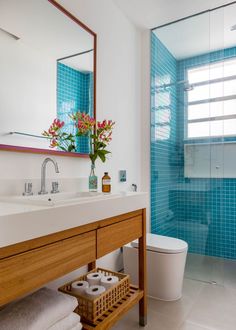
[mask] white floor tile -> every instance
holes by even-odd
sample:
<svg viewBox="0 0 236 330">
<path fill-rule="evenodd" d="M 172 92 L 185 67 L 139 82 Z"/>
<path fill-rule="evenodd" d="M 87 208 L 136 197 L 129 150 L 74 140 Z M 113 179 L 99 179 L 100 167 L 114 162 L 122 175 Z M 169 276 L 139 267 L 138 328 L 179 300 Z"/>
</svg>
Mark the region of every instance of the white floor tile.
<svg viewBox="0 0 236 330">
<path fill-rule="evenodd" d="M 211 328 L 207 327 L 203 327 L 198 325 L 199 324 L 194 324 L 187 321 L 186 322 L 185 321 L 183 325 L 182 323 L 182 326 L 177 330 L 216 330 L 215 328 L 209 327 Z"/>
<path fill-rule="evenodd" d="M 199 295 L 202 289 L 204 288 L 205 284 L 196 281 L 185 279 L 183 287 L 183 295 L 181 299 L 177 301 L 169 302 L 160 301 L 160 300 L 149 299 L 148 308 L 154 312 L 157 312 L 166 316 L 177 323 L 177 324 L 181 324 L 186 318 L 188 314 L 191 310 L 194 303 L 196 299 Z"/>
<path fill-rule="evenodd" d="M 134 330 L 138 329 L 153 330 L 236 330 L 236 261 L 222 259 L 202 256 L 194 255 L 188 259 L 186 275 L 195 278 L 193 279 L 184 278 L 183 296 L 180 300 L 173 302 L 165 302 L 148 298 L 148 325 L 144 328 L 139 326 L 138 321 L 138 308 L 137 306 L 126 315 L 113 329 L 116 330 Z M 217 281 L 217 285 L 210 284 L 202 281 Z"/>
<path fill-rule="evenodd" d="M 216 285 L 207 285 L 196 300 L 190 313 L 186 319 L 203 327 L 208 327 L 219 330 L 236 330 L 236 292 L 225 287 Z"/>
<path fill-rule="evenodd" d="M 139 327 L 138 318 L 138 308 L 136 308 L 132 310 L 121 320 L 111 329 L 116 330 L 134 330 L 138 329 L 153 330 L 178 330 L 180 324 L 178 324 L 168 316 L 166 316 L 157 312 L 156 313 L 152 312 L 154 311 L 148 310 L 148 323 L 146 327 L 145 328 L 140 326 Z"/>
</svg>

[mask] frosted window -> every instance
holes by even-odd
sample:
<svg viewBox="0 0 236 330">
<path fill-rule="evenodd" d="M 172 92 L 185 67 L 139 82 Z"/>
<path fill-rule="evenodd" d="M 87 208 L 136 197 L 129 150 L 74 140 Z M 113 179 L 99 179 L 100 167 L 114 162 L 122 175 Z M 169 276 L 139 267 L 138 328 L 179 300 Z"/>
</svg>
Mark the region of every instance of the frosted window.
<svg viewBox="0 0 236 330">
<path fill-rule="evenodd" d="M 224 128 L 223 126 L 224 135 L 235 135 L 236 133 L 236 119 L 227 119 L 229 120 L 224 120 Z"/>
<path fill-rule="evenodd" d="M 169 125 L 165 125 L 163 126 L 157 126 L 155 129 L 155 139 L 158 140 L 168 140 L 170 137 L 170 127 Z"/>
<path fill-rule="evenodd" d="M 214 121 L 210 122 L 210 136 L 220 136 L 224 135 L 224 121 L 222 120 L 216 120 L 218 121 Z"/>
<path fill-rule="evenodd" d="M 236 80 L 232 80 L 224 82 L 224 90 L 223 92 L 224 96 L 227 96 L 236 94 Z"/>
<path fill-rule="evenodd" d="M 227 77 L 231 76 L 236 75 L 236 59 L 231 59 L 233 60 L 228 60 L 221 62 L 214 63 L 206 65 L 191 69 L 188 70 L 188 80 L 190 84 L 216 79 Z"/>
<path fill-rule="evenodd" d="M 236 100 L 226 100 L 228 101 L 224 101 L 209 103 L 205 103 L 193 105 L 188 106 L 188 120 L 201 119 L 212 117 L 217 117 L 227 115 L 236 115 Z"/>
<path fill-rule="evenodd" d="M 205 67 L 200 67 L 193 69 L 188 70 L 188 81 L 191 85 L 191 83 L 195 83 L 209 80 L 210 77 L 209 66 L 203 66 Z"/>
<path fill-rule="evenodd" d="M 188 102 L 193 102 L 195 101 L 209 99 L 210 95 L 210 92 L 208 84 L 207 86 L 203 85 L 203 86 L 194 87 L 194 89 L 193 90 L 188 92 Z"/>
<path fill-rule="evenodd" d="M 163 75 L 159 76 L 159 75 L 155 77 L 155 86 L 157 87 L 161 87 L 163 85 L 170 84 L 171 82 L 171 78 L 169 74 L 165 74 L 167 75 Z"/>
<path fill-rule="evenodd" d="M 163 109 L 156 111 L 155 116 L 156 116 L 156 120 L 155 123 L 170 123 L 170 109 Z"/>
<path fill-rule="evenodd" d="M 210 107 L 209 103 L 206 104 L 202 103 L 204 104 L 190 105 L 188 108 L 188 119 L 191 120 L 195 119 L 206 118 L 210 117 Z"/>
<path fill-rule="evenodd" d="M 171 101 L 170 94 L 169 92 L 160 92 L 155 94 L 155 102 L 156 106 L 169 106 Z"/>
<path fill-rule="evenodd" d="M 200 86 L 196 86 L 193 90 L 188 92 L 188 101 L 191 102 L 208 99 L 210 98 L 214 98 L 233 95 L 236 94 L 236 80 L 232 80 L 228 81 L 216 83 Z"/>
<path fill-rule="evenodd" d="M 202 122 L 198 123 L 189 123 L 188 126 L 188 136 L 189 138 L 204 137 L 209 137 L 210 135 L 210 126 L 209 122 Z"/>
<path fill-rule="evenodd" d="M 204 121 L 205 122 L 189 123 L 188 126 L 188 138 L 212 137 L 229 136 L 236 135 L 236 119 L 228 119 L 226 120 Z"/>
<path fill-rule="evenodd" d="M 233 60 L 225 61 L 224 64 L 224 77 L 227 77 L 232 75 L 236 75 L 236 61 L 235 59 Z"/>
<path fill-rule="evenodd" d="M 236 135 L 236 59 L 232 59 L 225 61 L 219 62 L 191 69 L 187 72 L 189 84 L 193 84 L 193 89 L 187 92 L 187 100 L 188 104 L 187 111 L 187 138 L 194 138 Z M 219 79 L 221 81 L 214 82 L 215 79 Z"/>
<path fill-rule="evenodd" d="M 236 100 L 229 100 L 224 102 L 223 103 L 223 111 L 224 115 L 229 115 L 236 114 Z"/>
</svg>

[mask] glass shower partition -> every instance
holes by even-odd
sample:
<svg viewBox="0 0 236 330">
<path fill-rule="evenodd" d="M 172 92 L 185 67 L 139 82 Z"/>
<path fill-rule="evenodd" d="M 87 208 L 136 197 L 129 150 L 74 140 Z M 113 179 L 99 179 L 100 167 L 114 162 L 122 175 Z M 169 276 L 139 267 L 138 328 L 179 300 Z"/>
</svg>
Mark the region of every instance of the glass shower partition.
<svg viewBox="0 0 236 330">
<path fill-rule="evenodd" d="M 151 36 L 151 184 L 151 231 L 154 233 L 184 239 L 189 245 L 189 252 L 186 267 L 186 277 L 212 283 L 223 284 L 225 280 L 225 264 L 229 262 L 231 271 L 235 269 L 236 251 L 236 173 L 234 169 L 236 161 L 236 30 L 234 36 L 230 34 L 236 12 L 236 5 L 231 5 L 197 15 L 153 30 Z"/>
</svg>

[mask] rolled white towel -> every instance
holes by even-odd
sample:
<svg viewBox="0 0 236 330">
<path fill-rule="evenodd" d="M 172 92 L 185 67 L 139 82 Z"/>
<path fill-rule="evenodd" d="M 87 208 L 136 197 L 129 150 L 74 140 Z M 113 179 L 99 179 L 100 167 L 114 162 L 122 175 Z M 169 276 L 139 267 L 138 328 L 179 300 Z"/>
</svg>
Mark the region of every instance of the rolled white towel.
<svg viewBox="0 0 236 330">
<path fill-rule="evenodd" d="M 72 313 L 77 306 L 78 302 L 76 298 L 66 294 L 46 288 L 42 288 L 36 292 L 16 302 L 9 304 L 7 307 L 0 311 L 0 330 L 45 330 L 49 328 L 54 324 L 67 316 Z"/>
<path fill-rule="evenodd" d="M 79 322 L 76 326 L 69 330 L 81 330 L 82 328 L 82 324 L 80 323 Z"/>
<path fill-rule="evenodd" d="M 70 315 L 64 318 L 53 325 L 47 330 L 69 330 L 74 327 L 78 325 L 79 322 L 80 324 L 80 317 L 79 315 L 75 313 L 71 313 Z"/>
</svg>

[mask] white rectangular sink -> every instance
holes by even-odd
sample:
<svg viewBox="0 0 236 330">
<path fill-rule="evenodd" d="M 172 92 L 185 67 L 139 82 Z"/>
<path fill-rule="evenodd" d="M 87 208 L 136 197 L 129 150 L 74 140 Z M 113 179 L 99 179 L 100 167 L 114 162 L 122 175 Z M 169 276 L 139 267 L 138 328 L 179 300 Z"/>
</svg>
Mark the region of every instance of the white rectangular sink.
<svg viewBox="0 0 236 330">
<path fill-rule="evenodd" d="M 0 200 L 1 201 L 9 203 L 24 204 L 32 205 L 47 206 L 58 206 L 73 203 L 77 203 L 95 200 L 107 199 L 119 196 L 119 194 L 113 194 L 111 193 L 107 194 L 100 192 L 90 192 L 84 191 L 82 192 L 63 192 L 55 194 L 36 195 L 30 196 L 9 196 L 1 197 Z"/>
<path fill-rule="evenodd" d="M 135 192 L 125 192 L 106 194 L 100 193 L 78 192 L 61 192 L 63 193 L 53 194 L 29 196 L 8 196 L 0 197 L 0 248 L 21 242 L 48 235 L 80 226 L 126 213 L 149 207 L 149 202 L 147 193 Z M 48 201 L 49 197 L 53 200 Z"/>
</svg>

